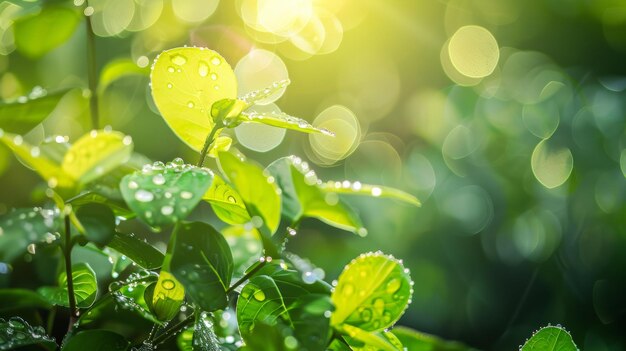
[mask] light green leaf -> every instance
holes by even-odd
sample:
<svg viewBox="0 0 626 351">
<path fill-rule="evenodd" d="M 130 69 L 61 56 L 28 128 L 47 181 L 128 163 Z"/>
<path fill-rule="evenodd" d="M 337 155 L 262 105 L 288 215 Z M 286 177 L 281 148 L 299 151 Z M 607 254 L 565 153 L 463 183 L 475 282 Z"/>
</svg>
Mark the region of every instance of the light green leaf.
<svg viewBox="0 0 626 351">
<path fill-rule="evenodd" d="M 234 270 L 235 277 L 242 277 L 248 267 L 259 261 L 263 253 L 262 241 L 258 232 L 253 228 L 249 229 L 242 225 L 238 225 L 225 228 L 221 231 L 229 244 L 233 256 Z"/>
<path fill-rule="evenodd" d="M 158 250 L 146 242 L 136 237 L 132 234 L 115 233 L 114 237 L 112 239 L 107 245 L 109 247 L 119 252 L 127 257 L 141 267 L 145 269 L 155 269 L 161 267 L 165 256 Z"/>
<path fill-rule="evenodd" d="M 262 225 L 266 226 L 271 234 L 275 233 L 278 227 L 280 221 L 281 201 L 278 188 L 275 183 L 274 178 L 269 176 L 262 168 L 255 164 L 246 160 L 241 156 L 237 156 L 231 153 L 221 152 L 219 155 L 219 164 L 223 172 L 239 194 L 244 202 L 249 214 L 253 216 L 258 213 L 263 221 Z"/>
<path fill-rule="evenodd" d="M 43 55 L 67 41 L 72 35 L 80 21 L 80 13 L 73 8 L 60 5 L 44 6 L 40 12 L 22 17 L 16 20 L 13 26 L 16 47 L 19 52 L 30 58 L 37 58 Z"/>
<path fill-rule="evenodd" d="M 387 333 L 382 333 L 382 335 L 378 333 L 372 333 L 351 325 L 346 324 L 341 326 L 341 332 L 348 336 L 347 340 L 353 350 L 364 351 L 403 351 L 402 345 L 393 334 Z"/>
<path fill-rule="evenodd" d="M 320 188 L 318 179 L 314 171 L 310 169 L 307 163 L 296 157 L 292 156 L 279 159 L 271 164 L 267 169 L 275 178 L 282 191 L 283 214 L 294 223 L 304 217 L 316 218 L 332 226 L 362 234 L 366 232 L 357 214 L 346 204 L 341 201 L 337 195 L 327 194 Z"/>
<path fill-rule="evenodd" d="M 57 346 L 55 339 L 47 335 L 43 327 L 37 326 L 34 327 L 29 325 L 26 321 L 19 317 L 12 317 L 8 320 L 0 319 L 0 350 L 11 350 L 36 345 L 45 350 L 56 350 Z"/>
<path fill-rule="evenodd" d="M 399 261 L 392 257 L 376 252 L 361 255 L 346 266 L 339 278 L 337 286 L 332 295 L 333 302 L 337 308 L 331 318 L 331 326 L 342 328 L 346 325 L 354 326 L 369 332 L 380 331 L 390 327 L 401 317 L 408 305 L 412 292 L 412 282 L 408 272 Z"/>
<path fill-rule="evenodd" d="M 215 124 L 211 116 L 212 105 L 221 99 L 236 99 L 237 87 L 236 78 L 232 69 L 222 56 L 214 51 L 204 48 L 176 48 L 165 51 L 158 56 L 152 68 L 151 77 L 151 85 L 152 93 L 155 103 L 166 122 L 178 137 L 193 149 L 200 151 L 207 137 Z"/>
<path fill-rule="evenodd" d="M 180 307 L 184 301 L 185 293 L 183 286 L 172 274 L 165 270 L 161 270 L 158 280 L 153 290 L 150 308 L 158 319 L 162 321 L 167 322 L 174 318 L 179 311 Z"/>
<path fill-rule="evenodd" d="M 24 141 L 22 136 L 13 134 L 5 133 L 0 130 L 0 142 L 4 143 L 17 156 L 27 165 L 34 170 L 45 180 L 51 185 L 54 185 L 60 188 L 70 188 L 74 186 L 74 180 L 65 174 L 59 162 L 53 158 L 55 154 L 51 154 L 44 152 L 45 148 L 30 145 Z M 57 148 L 50 148 L 57 152 Z M 65 144 L 62 140 L 60 144 Z"/>
<path fill-rule="evenodd" d="M 128 58 L 120 58 L 109 61 L 102 69 L 100 75 L 98 89 L 98 93 L 101 94 L 115 81 L 124 77 L 135 75 L 142 76 L 148 76 L 150 72 L 149 67 L 140 67 L 132 60 Z"/>
<path fill-rule="evenodd" d="M 306 120 L 289 115 L 283 112 L 265 111 L 267 112 L 245 111 L 237 116 L 235 125 L 242 123 L 259 123 L 281 128 L 289 129 L 307 133 L 319 133 L 331 136 L 335 134 L 327 129 L 314 127 Z"/>
<path fill-rule="evenodd" d="M 121 133 L 107 130 L 94 130 L 78 139 L 70 148 L 65 155 L 62 162 L 61 167 L 64 173 L 69 177 L 73 179 L 79 184 L 86 184 L 106 174 L 116 168 L 130 159 L 133 148 L 132 138 Z"/>
<path fill-rule="evenodd" d="M 577 347 L 573 341 L 571 335 L 563 328 L 559 326 L 549 326 L 542 328 L 533 334 L 533 336 L 522 346 L 521 351 L 578 351 Z"/>
<path fill-rule="evenodd" d="M 85 235 L 88 240 L 100 246 L 107 245 L 113 238 L 115 234 L 116 220 L 113 211 L 108 207 L 104 205 L 95 203 L 90 203 L 78 208 L 76 215 L 85 231 Z"/>
<path fill-rule="evenodd" d="M 18 310 L 29 309 L 49 309 L 53 306 L 35 292 L 27 289 L 0 289 L 0 301 L 2 301 L 2 305 L 0 305 L 0 314 L 5 315 L 9 312 Z"/>
<path fill-rule="evenodd" d="M 66 351 L 102 350 L 113 351 L 124 351 L 129 349 L 130 343 L 122 336 L 114 332 L 106 330 L 87 330 L 78 332 L 76 335 L 70 337 L 65 343 L 61 350 Z"/>
<path fill-rule="evenodd" d="M 226 292 L 230 285 L 233 271 L 233 260 L 228 244 L 222 235 L 209 225 L 205 223 L 197 222 L 187 223 L 183 222 L 177 224 L 170 240 L 169 254 L 171 254 L 170 271 L 183 285 L 187 293 L 193 301 L 197 305 L 204 311 L 210 312 L 227 307 L 227 297 Z"/>
<path fill-rule="evenodd" d="M 326 194 L 331 194 L 333 193 L 351 195 L 357 195 L 381 198 L 389 198 L 399 200 L 420 207 L 421 203 L 416 197 L 403 191 L 394 188 L 378 185 L 363 184 L 357 181 L 353 182 L 345 181 L 341 182 L 337 181 L 329 181 L 321 185 L 321 187 Z"/>
<path fill-rule="evenodd" d="M 91 306 L 95 300 L 97 292 L 97 285 L 95 271 L 86 263 L 77 263 L 72 266 L 72 272 L 74 292 L 77 306 L 81 308 L 86 308 Z M 67 280 L 67 276 L 64 270 L 58 277 L 58 286 L 54 287 L 42 287 L 38 289 L 38 293 L 48 301 L 53 304 L 62 306 L 69 307 Z"/>
<path fill-rule="evenodd" d="M 401 327 L 396 327 L 391 331 L 401 342 L 408 350 L 421 351 L 470 351 L 472 349 L 458 342 L 443 340 L 435 336 L 413 330 L 412 329 L 400 326 Z"/>
<path fill-rule="evenodd" d="M 158 161 L 151 165 L 146 165 L 143 170 L 128 175 L 123 178 L 120 185 L 120 189 L 127 204 L 143 221 L 154 228 L 159 229 L 163 226 L 173 224 L 182 219 L 186 218 L 196 206 L 211 184 L 213 176 L 211 171 L 184 164 L 181 159 L 177 159 L 165 165 Z"/>
<path fill-rule="evenodd" d="M 237 351 L 257 351 L 261 350 L 266 351 L 292 351 L 301 350 L 298 340 L 293 336 L 292 332 L 289 328 L 279 324 L 273 325 L 259 321 L 250 332 L 250 336 L 246 342 L 246 345 Z"/>
<path fill-rule="evenodd" d="M 252 91 L 244 95 L 239 97 L 239 100 L 244 102 L 246 104 L 246 108 L 252 106 L 258 102 L 268 98 L 286 88 L 291 82 L 289 79 L 284 79 L 279 81 L 274 82 L 272 85 L 260 90 Z"/>
<path fill-rule="evenodd" d="M 218 218 L 229 224 L 242 224 L 250 221 L 250 216 L 248 213 L 243 200 L 239 194 L 231 187 L 218 175 L 214 175 L 213 181 L 211 186 L 203 196 L 203 200 L 209 202 Z"/>
<path fill-rule="evenodd" d="M 188 328 L 178 335 L 177 340 L 177 345 L 179 350 L 182 351 L 191 351 L 193 350 L 193 346 L 192 344 L 193 340 L 194 328 Z"/>
<path fill-rule="evenodd" d="M 60 236 L 58 233 L 61 229 L 63 225 L 59 211 L 55 209 L 49 209 L 35 208 L 33 209 L 16 209 L 0 217 L 0 262 L 11 262 L 24 254 L 30 246 L 31 251 L 35 249 L 35 244 L 56 244 L 57 240 Z"/>
<path fill-rule="evenodd" d="M 8 103 L 0 102 L 0 128 L 7 132 L 19 134 L 25 134 L 39 124 L 54 110 L 58 103 L 68 90 L 58 91 L 47 95 L 42 88 L 36 88 L 29 97 L 23 97 L 14 102 Z"/>
</svg>

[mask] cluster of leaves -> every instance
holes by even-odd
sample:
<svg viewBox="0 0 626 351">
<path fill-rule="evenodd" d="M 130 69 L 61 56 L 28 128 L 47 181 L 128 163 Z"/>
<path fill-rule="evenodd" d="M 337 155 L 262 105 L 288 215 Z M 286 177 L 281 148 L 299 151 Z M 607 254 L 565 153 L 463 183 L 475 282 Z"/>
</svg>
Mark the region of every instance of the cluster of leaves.
<svg viewBox="0 0 626 351">
<path fill-rule="evenodd" d="M 303 218 L 316 218 L 330 225 L 362 235 L 366 233 L 358 214 L 340 198 L 346 195 L 388 197 L 419 206 L 417 198 L 396 189 L 347 181 L 322 182 L 303 160 L 294 156 L 282 158 L 263 168 L 231 147 L 232 140 L 221 131 L 245 123 L 259 123 L 310 133 L 332 134 L 301 119 L 283 114 L 250 112 L 249 107 L 286 87 L 288 80 L 238 98 L 236 80 L 232 69 L 218 53 L 202 48 L 179 48 L 163 52 L 156 60 L 151 73 L 152 96 L 165 121 L 179 138 L 201 154 L 196 167 L 179 160 L 152 163 L 133 150 L 132 138 L 110 129 L 94 130 L 70 145 L 66 137 L 53 137 L 38 145 L 29 145 L 21 135 L 41 122 L 57 100 L 54 95 L 3 105 L 0 117 L 0 141 L 47 182 L 49 200 L 42 208 L 14 210 L 0 219 L 0 261 L 10 263 L 28 252 L 58 247 L 63 254 L 56 286 L 41 287 L 37 290 L 4 290 L 0 294 L 4 306 L 50 310 L 57 306 L 70 308 L 70 329 L 62 341 L 62 350 L 82 350 L 94 347 L 116 350 L 158 348 L 178 334 L 179 349 L 210 350 L 226 349 L 257 350 L 466 350 L 466 346 L 441 340 L 403 327 L 391 329 L 409 305 L 414 284 L 402 262 L 380 252 L 361 255 L 346 266 L 334 287 L 320 279 L 304 261 L 285 249 L 286 238 L 294 233 Z M 54 350 L 58 343 L 41 328 L 16 317 L 0 322 L 0 350 L 33 345 Z M 71 251 L 78 244 L 108 257 L 123 272 L 133 272 L 109 285 L 108 291 L 99 291 L 95 273 L 87 262 L 71 264 Z M 120 319 L 122 313 L 136 315 L 154 328 L 133 340 L 101 325 L 113 309 Z M 165 254 L 143 240 L 123 231 L 123 223 L 137 219 L 155 230 L 173 228 Z M 568 335 L 562 338 L 561 328 L 551 327 L 541 330 L 524 346 L 524 350 L 548 350 L 545 345 L 558 345 L 559 350 L 576 349 Z M 226 227 L 219 231 L 206 222 L 187 220 L 200 202 L 207 202 Z M 206 155 L 217 159 L 217 171 L 202 167 Z M 116 77 L 114 68 L 103 82 L 103 87 Z M 19 48 L 37 57 L 38 53 L 18 44 Z M 25 27 L 28 18 L 15 29 Z M 229 323 L 235 313 L 237 323 Z"/>
</svg>

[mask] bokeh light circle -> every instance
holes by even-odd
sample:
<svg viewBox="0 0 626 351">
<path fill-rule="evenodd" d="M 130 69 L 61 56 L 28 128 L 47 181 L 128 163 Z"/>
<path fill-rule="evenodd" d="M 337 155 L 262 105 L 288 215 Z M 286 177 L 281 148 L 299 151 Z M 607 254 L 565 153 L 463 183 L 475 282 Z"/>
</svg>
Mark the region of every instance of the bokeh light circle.
<svg viewBox="0 0 626 351">
<path fill-rule="evenodd" d="M 463 75 L 470 78 L 482 78 L 488 76 L 494 71 L 499 59 L 499 49 L 498 44 L 494 36 L 486 29 L 479 26 L 472 25 L 462 27 L 455 32 L 448 42 L 448 51 L 450 58 L 452 64 L 457 71 Z"/>
<path fill-rule="evenodd" d="M 237 64 L 234 71 L 238 81 L 238 94 L 241 96 L 253 91 L 263 89 L 272 85 L 272 83 L 289 78 L 287 67 L 280 57 L 272 52 L 261 49 L 254 49 L 241 59 Z M 286 87 L 278 91 L 267 98 L 256 102 L 260 105 L 269 104 L 279 99 L 285 93 Z"/>
<path fill-rule="evenodd" d="M 312 124 L 319 128 L 325 128 L 335 133 L 335 137 L 322 134 L 309 134 L 309 142 L 312 150 L 322 163 L 331 164 L 343 159 L 350 155 L 357 148 L 361 135 L 361 129 L 358 121 L 355 115 L 351 110 L 344 106 L 338 105 L 333 105 L 322 111 L 315 119 Z"/>
<path fill-rule="evenodd" d="M 547 188 L 551 189 L 560 186 L 569 178 L 573 168 L 573 157 L 571 151 L 566 147 L 551 146 L 548 140 L 543 140 L 536 145 L 532 154 L 531 161 L 531 165 L 533 173 L 538 181 Z"/>
<path fill-rule="evenodd" d="M 239 143 L 248 149 L 259 152 L 266 152 L 271 150 L 278 146 L 283 140 L 286 133 L 286 129 L 271 126 L 263 124 L 253 123 L 243 123 L 235 128 L 235 134 Z M 280 113 L 280 109 L 274 104 L 267 104 L 269 105 L 258 106 L 254 106 L 249 110 L 260 113 L 265 113 L 269 112 Z"/>
</svg>

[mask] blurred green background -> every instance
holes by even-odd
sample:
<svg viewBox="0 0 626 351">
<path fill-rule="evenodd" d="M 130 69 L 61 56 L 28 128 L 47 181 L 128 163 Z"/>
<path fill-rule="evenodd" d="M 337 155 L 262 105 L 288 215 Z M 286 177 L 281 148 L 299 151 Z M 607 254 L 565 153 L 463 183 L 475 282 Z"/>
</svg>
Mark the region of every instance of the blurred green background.
<svg viewBox="0 0 626 351">
<path fill-rule="evenodd" d="M 177 156 L 194 163 L 197 156 L 176 138 L 158 114 L 149 94 L 147 71 L 153 59 L 164 49 L 185 45 L 206 46 L 221 53 L 235 69 L 242 94 L 288 77 L 292 82 L 281 98 L 265 108 L 278 109 L 335 131 L 337 138 L 312 136 L 255 125 L 240 127 L 234 132 L 240 150 L 265 165 L 277 158 L 293 153 L 309 160 L 323 180 L 357 180 L 397 187 L 418 196 L 424 204 L 418 209 L 388 200 L 362 200 L 350 202 L 362 215 L 370 235 L 364 239 L 308 219 L 288 247 L 325 270 L 327 281 L 335 279 L 348 261 L 364 251 L 381 250 L 404 260 L 416 284 L 412 305 L 399 323 L 487 350 L 515 350 L 535 329 L 549 323 L 565 325 L 581 350 L 625 350 L 626 321 L 626 123 L 626 3 L 620 0 L 182 0 L 20 1 L 0 2 L 0 99 L 11 102 L 26 96 L 70 88 L 45 122 L 24 137 L 34 143 L 58 134 L 75 139 L 90 129 L 88 100 L 85 16 L 90 14 L 96 36 L 97 69 L 102 81 L 121 71 L 120 77 L 99 92 L 102 123 L 133 136 L 136 150 L 154 160 L 168 161 Z M 4 148 L 0 149 L 0 214 L 12 208 L 41 204 L 45 185 Z M 27 255 L 22 263 L 0 270 L 0 285 L 34 287 L 53 280 L 41 259 Z M 164 243 L 166 234 L 150 234 L 147 228 L 137 227 L 139 234 Z M 130 62 L 132 67 L 117 70 L 111 62 Z M 198 208 L 196 216 L 211 215 L 209 206 Z M 27 26 L 23 18 L 40 18 Z M 103 261 L 101 271 L 110 270 Z"/>
</svg>

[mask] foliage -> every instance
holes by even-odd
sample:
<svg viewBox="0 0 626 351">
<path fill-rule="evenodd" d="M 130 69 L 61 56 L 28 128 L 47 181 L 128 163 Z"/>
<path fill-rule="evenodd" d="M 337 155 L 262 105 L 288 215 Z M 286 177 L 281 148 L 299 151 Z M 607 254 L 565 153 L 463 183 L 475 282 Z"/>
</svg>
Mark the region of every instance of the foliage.
<svg viewBox="0 0 626 351">
<path fill-rule="evenodd" d="M 334 133 L 282 112 L 259 112 L 253 108 L 291 82 L 283 79 L 266 88 L 238 97 L 235 73 L 222 55 L 206 48 L 183 47 L 164 51 L 156 58 L 150 74 L 152 98 L 168 126 L 186 144 L 201 155 L 196 165 L 188 164 L 180 157 L 168 162 L 140 162 L 146 158 L 134 152 L 133 138 L 110 128 L 95 129 L 71 143 L 63 136 L 32 145 L 22 136 L 40 124 L 61 99 L 65 91 L 0 105 L 0 142 L 44 180 L 46 189 L 41 208 L 13 210 L 0 218 L 0 262 L 10 264 L 28 252 L 34 255 L 39 250 L 55 251 L 51 261 L 56 269 L 56 284 L 32 290 L 1 290 L 2 312 L 45 310 L 49 319 L 47 331 L 18 317 L 0 321 L 0 350 L 36 345 L 48 350 L 56 348 L 53 310 L 69 311 L 69 332 L 55 335 L 65 350 L 107 349 L 112 350 L 171 348 L 176 342 L 174 336 L 184 330 L 177 342 L 180 349 L 207 350 L 231 349 L 248 350 L 464 350 L 468 347 L 395 326 L 412 300 L 413 280 L 401 261 L 380 252 L 364 253 L 347 265 L 333 286 L 297 263 L 285 243 L 305 218 L 315 218 L 329 225 L 363 236 L 367 233 L 359 214 L 344 201 L 344 196 L 389 197 L 416 207 L 422 205 L 415 196 L 386 186 L 345 181 L 322 181 L 300 157 L 291 156 L 278 159 L 265 168 L 232 147 L 228 131 L 242 124 L 254 123 L 327 136 Z M 15 22 L 16 47 L 23 55 L 36 59 L 70 38 L 81 18 L 75 9 L 55 3 L 44 5 L 39 13 L 25 15 Z M 576 349 L 568 333 L 557 327 L 540 329 L 521 350 L 563 350 Z M 77 251 L 88 251 L 114 262 L 116 280 L 103 290 L 88 262 L 71 263 Z M 123 60 L 109 63 L 103 71 L 100 86 L 91 87 L 92 101 L 118 78 L 147 73 Z M 150 242 L 126 232 L 134 225 L 145 225 L 169 242 L 164 254 Z M 216 217 L 229 226 L 218 230 L 199 209 L 208 202 Z M 127 317 L 135 329 L 126 333 L 114 327 Z M 27 37 L 44 35 L 46 45 L 32 45 Z M 253 243 L 262 250 L 261 255 L 255 250 L 246 253 L 239 248 Z M 215 158 L 217 168 L 203 168 L 206 156 Z M 237 321 L 230 326 L 226 315 Z"/>
</svg>

